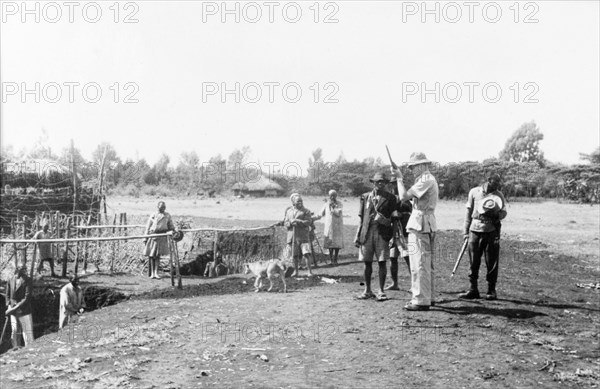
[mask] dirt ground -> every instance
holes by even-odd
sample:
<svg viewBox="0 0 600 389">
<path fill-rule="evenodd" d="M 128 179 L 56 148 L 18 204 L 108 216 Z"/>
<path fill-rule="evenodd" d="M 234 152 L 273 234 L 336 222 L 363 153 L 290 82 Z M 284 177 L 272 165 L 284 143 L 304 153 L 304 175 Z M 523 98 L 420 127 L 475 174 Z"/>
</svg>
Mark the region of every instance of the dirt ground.
<svg viewBox="0 0 600 389">
<path fill-rule="evenodd" d="M 348 225 L 345 230 L 347 244 L 338 267 L 321 263 L 313 278 L 288 279 L 288 293 L 254 293 L 251 276 L 233 275 L 216 279 L 184 277 L 182 291 L 172 288 L 168 275 L 157 281 L 138 275 L 93 274 L 83 277 L 82 286 L 109 288 L 130 297 L 125 301 L 85 313 L 79 322 L 62 331 L 53 331 L 37 339 L 30 347 L 12 350 L 0 356 L 1 388 L 95 388 L 128 387 L 138 388 L 243 387 L 274 388 L 401 387 L 597 387 L 600 383 L 600 299 L 598 254 L 583 244 L 557 245 L 555 240 L 542 241 L 531 235 L 502 233 L 498 301 L 461 301 L 455 296 L 467 287 L 467 257 L 454 277 L 449 277 L 461 242 L 458 229 L 439 232 L 436 247 L 436 306 L 427 312 L 408 312 L 401 309 L 409 300 L 409 276 L 405 267 L 400 268 L 401 291 L 388 293 L 390 301 L 355 300 L 361 289 L 363 265 L 356 261 L 355 249 L 349 244 L 355 227 Z M 203 221 L 221 227 L 234 222 L 224 219 Z M 597 240 L 598 230 L 588 232 L 582 239 Z M 235 220 L 236 225 L 253 225 L 251 221 Z M 374 270 L 373 286 L 378 277 Z"/>
</svg>

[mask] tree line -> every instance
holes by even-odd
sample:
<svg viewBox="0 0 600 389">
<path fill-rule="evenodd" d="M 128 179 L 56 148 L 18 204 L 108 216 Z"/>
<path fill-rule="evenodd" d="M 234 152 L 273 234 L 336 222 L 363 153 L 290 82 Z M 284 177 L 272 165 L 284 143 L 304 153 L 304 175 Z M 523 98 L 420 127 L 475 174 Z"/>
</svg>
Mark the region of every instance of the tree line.
<svg viewBox="0 0 600 389">
<path fill-rule="evenodd" d="M 136 160 L 128 159 L 122 160 L 110 143 L 101 143 L 92 154 L 92 160 L 86 160 L 77 148 L 68 147 L 55 154 L 45 146 L 47 138 L 42 137 L 28 150 L 15 151 L 9 148 L 3 150 L 3 162 L 23 160 L 27 158 L 52 160 L 65 166 L 75 166 L 78 175 L 88 186 L 97 187 L 102 183 L 104 193 L 134 196 L 154 195 L 163 196 L 208 196 L 229 194 L 232 186 L 238 182 L 251 182 L 263 176 L 279 184 L 287 194 L 295 191 L 312 195 L 324 195 L 332 188 L 344 196 L 357 196 L 371 189 L 369 178 L 377 171 L 389 171 L 389 164 L 378 158 L 348 161 L 342 154 L 335 161 L 324 161 L 322 148 L 314 149 L 308 160 L 308 172 L 302 172 L 301 166 L 278 166 L 265 164 L 261 165 L 252 160 L 250 146 L 235 150 L 226 158 L 218 155 L 202 160 L 195 151 L 181 153 L 178 163 L 174 165 L 167 154 L 163 154 L 152 166 L 143 158 Z M 534 121 L 524 124 L 515 131 L 497 157 L 487 159 L 482 162 L 468 161 L 444 164 L 433 163 L 430 169 L 439 182 L 441 199 L 463 199 L 471 188 L 484 182 L 491 172 L 498 172 L 503 178 L 503 192 L 509 198 L 550 198 L 589 203 L 600 203 L 600 146 L 588 154 L 580 154 L 582 163 L 571 165 L 553 163 L 545 159 L 539 144 L 544 135 Z M 410 186 L 414 179 L 408 169 L 404 169 L 405 184 Z"/>
</svg>

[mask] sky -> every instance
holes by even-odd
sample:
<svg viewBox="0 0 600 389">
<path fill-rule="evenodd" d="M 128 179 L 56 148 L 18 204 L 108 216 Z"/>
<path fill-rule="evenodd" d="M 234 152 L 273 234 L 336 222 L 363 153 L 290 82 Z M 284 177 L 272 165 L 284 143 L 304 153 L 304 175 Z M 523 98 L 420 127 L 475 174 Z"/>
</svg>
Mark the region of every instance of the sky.
<svg viewBox="0 0 600 389">
<path fill-rule="evenodd" d="M 349 160 L 379 157 L 386 161 L 385 144 L 389 146 L 396 161 L 407 161 L 411 152 L 422 151 L 435 162 L 481 161 L 498 155 L 509 136 L 524 123 L 534 120 L 544 135 L 540 147 L 551 162 L 580 163 L 579 152 L 589 153 L 599 146 L 599 36 L 599 1 L 472 2 L 340 1 L 254 2 L 148 1 L 118 2 L 26 2 L 1 1 L 2 21 L 0 28 L 0 77 L 2 85 L 0 116 L 2 147 L 29 148 L 46 130 L 49 146 L 56 152 L 68 146 L 71 138 L 87 159 L 100 142 L 110 142 L 122 158 L 144 158 L 152 164 L 165 152 L 176 165 L 182 152 L 195 151 L 203 162 L 220 153 L 225 158 L 235 149 L 251 147 L 250 163 L 306 165 L 313 149 L 322 148 L 325 161 L 333 161 L 341 154 Z"/>
</svg>

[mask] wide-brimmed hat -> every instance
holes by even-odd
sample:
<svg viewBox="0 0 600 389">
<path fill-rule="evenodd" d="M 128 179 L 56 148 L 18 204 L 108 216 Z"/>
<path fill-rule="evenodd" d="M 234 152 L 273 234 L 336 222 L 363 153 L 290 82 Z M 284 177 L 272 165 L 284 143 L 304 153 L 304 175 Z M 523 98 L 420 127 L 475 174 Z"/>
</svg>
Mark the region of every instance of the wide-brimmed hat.
<svg viewBox="0 0 600 389">
<path fill-rule="evenodd" d="M 431 161 L 427 159 L 426 155 L 424 153 L 420 152 L 415 152 L 410 155 L 410 157 L 409 161 L 404 164 L 410 167 L 410 166 L 419 165 L 417 164 L 431 163 Z"/>
<path fill-rule="evenodd" d="M 479 214 L 492 214 L 497 212 L 502 209 L 503 203 L 502 199 L 498 196 L 490 194 L 485 197 L 479 201 L 477 210 Z"/>
<path fill-rule="evenodd" d="M 389 180 L 386 175 L 385 173 L 377 172 L 379 173 L 375 173 L 374 176 L 369 181 L 373 183 L 379 181 L 383 181 L 387 183 L 389 182 Z"/>
</svg>

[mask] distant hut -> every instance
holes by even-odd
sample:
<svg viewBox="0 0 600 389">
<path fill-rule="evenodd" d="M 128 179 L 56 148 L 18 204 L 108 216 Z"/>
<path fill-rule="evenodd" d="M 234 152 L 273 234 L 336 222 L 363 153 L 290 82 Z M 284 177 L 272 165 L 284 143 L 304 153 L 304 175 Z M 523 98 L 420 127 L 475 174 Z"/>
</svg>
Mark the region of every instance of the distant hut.
<svg viewBox="0 0 600 389">
<path fill-rule="evenodd" d="M 262 176 L 254 180 L 247 182 L 238 182 L 232 186 L 233 195 L 240 196 L 263 197 L 275 197 L 283 195 L 284 189 L 279 184 L 265 177 Z"/>
</svg>

